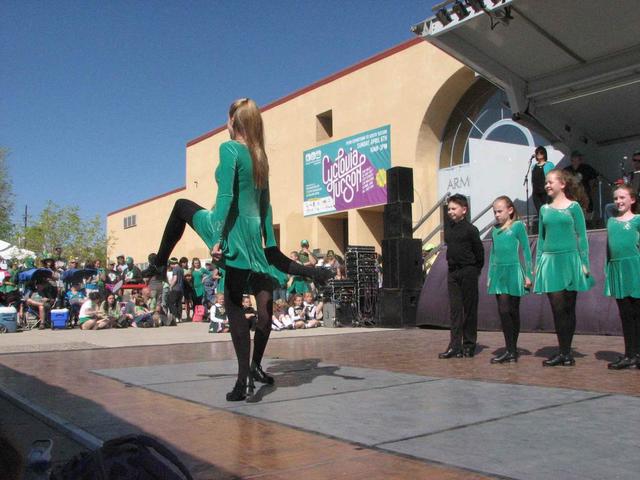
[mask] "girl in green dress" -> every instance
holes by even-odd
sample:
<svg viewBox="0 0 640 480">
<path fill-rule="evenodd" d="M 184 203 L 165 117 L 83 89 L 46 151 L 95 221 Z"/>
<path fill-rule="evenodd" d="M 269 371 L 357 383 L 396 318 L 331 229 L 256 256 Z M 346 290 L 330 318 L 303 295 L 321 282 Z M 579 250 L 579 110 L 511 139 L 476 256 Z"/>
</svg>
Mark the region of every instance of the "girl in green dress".
<svg viewBox="0 0 640 480">
<path fill-rule="evenodd" d="M 191 272 L 193 280 L 194 296 L 194 305 L 203 305 L 204 291 L 203 277 L 209 274 L 209 272 L 206 268 L 202 267 L 200 259 L 195 256 L 192 260 L 191 268 Z"/>
<path fill-rule="evenodd" d="M 571 352 L 571 346 L 576 327 L 575 307 L 578 292 L 590 289 L 594 282 L 590 274 L 589 252 L 584 215 L 581 206 L 574 200 L 574 177 L 559 169 L 553 169 L 546 176 L 545 188 L 552 201 L 548 204 L 542 206 L 539 213 L 539 233 L 537 247 L 534 293 L 547 293 L 552 311 L 559 347 L 559 353 L 543 362 L 543 366 L 571 366 L 576 364 Z"/>
<path fill-rule="evenodd" d="M 614 204 L 618 212 L 618 216 L 610 218 L 607 223 L 608 242 L 605 286 L 604 294 L 615 298 L 619 309 L 625 345 L 625 355 L 608 364 L 608 368 L 617 370 L 627 368 L 635 365 L 640 369 L 640 214 L 640 210 L 637 200 L 637 195 L 633 188 L 627 185 L 617 187 L 614 191 Z"/>
<path fill-rule="evenodd" d="M 521 297 L 525 295 L 531 286 L 531 253 L 525 226 L 518 218 L 518 213 L 511 199 L 507 196 L 500 196 L 493 203 L 493 208 L 496 224 L 492 230 L 492 244 L 488 274 L 488 293 L 496 296 L 497 304 L 506 346 L 505 352 L 491 359 L 491 364 L 517 362 L 518 358 L 517 349 L 517 341 L 520 329 L 519 305 Z M 520 249 L 523 253 L 524 267 L 520 260 Z"/>
<path fill-rule="evenodd" d="M 307 267 L 297 264 L 280 252 L 276 245 L 269 194 L 268 178 L 269 168 L 264 146 L 264 132 L 260 111 L 253 100 L 245 98 L 236 101 L 230 107 L 227 125 L 231 140 L 221 144 L 219 150 L 220 161 L 215 176 L 218 187 L 215 208 L 209 211 L 187 199 L 177 200 L 166 225 L 158 252 L 149 256 L 150 267 L 146 277 L 163 269 L 171 252 L 184 233 L 186 224 L 190 225 L 207 245 L 215 262 L 224 264 L 224 290 L 226 309 L 230 324 L 231 334 L 238 362 L 237 381 L 232 391 L 227 394 L 227 401 L 245 400 L 247 393 L 253 393 L 254 381 L 271 384 L 275 381 L 261 369 L 261 362 L 271 330 L 273 280 L 273 268 L 295 275 L 307 275 L 322 283 L 332 277 L 332 273 L 326 269 Z M 255 334 L 252 360 L 250 365 L 250 331 L 242 310 L 242 294 L 252 292 L 256 299 L 258 317 Z"/>
</svg>

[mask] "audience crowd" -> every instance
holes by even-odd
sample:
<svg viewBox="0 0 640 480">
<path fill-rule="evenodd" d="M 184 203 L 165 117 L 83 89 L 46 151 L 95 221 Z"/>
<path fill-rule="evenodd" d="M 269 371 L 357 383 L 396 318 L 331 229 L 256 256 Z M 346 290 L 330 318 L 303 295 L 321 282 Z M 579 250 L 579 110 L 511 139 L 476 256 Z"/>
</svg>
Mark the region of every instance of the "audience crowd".
<svg viewBox="0 0 640 480">
<path fill-rule="evenodd" d="M 224 305 L 224 269 L 209 261 L 202 263 L 199 258 L 171 257 L 165 274 L 147 277 L 131 256 L 118 255 L 116 261 L 104 267 L 99 259 L 81 262 L 77 259 L 65 259 L 61 248 L 56 248 L 53 255 L 44 253 L 38 266 L 32 257 L 21 261 L 0 259 L 0 306 L 15 306 L 18 313 L 19 323 L 23 328 L 50 328 L 52 313 L 62 310 L 69 313 L 66 328 L 78 327 L 87 330 L 134 327 L 139 328 L 171 326 L 184 321 L 209 321 L 209 333 L 224 333 L 230 331 Z M 274 330 L 313 328 L 323 325 L 323 296 L 310 279 L 281 273 L 274 288 L 274 306 L 272 325 Z M 337 280 L 346 279 L 344 260 L 331 249 L 323 255 L 310 249 L 308 241 L 302 240 L 300 250 L 290 252 L 291 258 L 305 265 L 321 266 L 332 270 Z M 256 318 L 253 299 L 247 292 L 242 302 L 247 320 L 254 327 Z"/>
</svg>

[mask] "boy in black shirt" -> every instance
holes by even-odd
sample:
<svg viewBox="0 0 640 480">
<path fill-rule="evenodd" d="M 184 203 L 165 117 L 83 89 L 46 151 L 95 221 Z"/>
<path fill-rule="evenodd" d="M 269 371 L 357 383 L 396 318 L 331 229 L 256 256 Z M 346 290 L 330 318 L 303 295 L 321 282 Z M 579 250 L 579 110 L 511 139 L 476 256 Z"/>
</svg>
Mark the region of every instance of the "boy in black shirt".
<svg viewBox="0 0 640 480">
<path fill-rule="evenodd" d="M 477 336 L 478 278 L 484 263 L 484 250 L 477 228 L 468 222 L 465 218 L 468 207 L 468 202 L 466 196 L 459 194 L 455 194 L 449 197 L 447 207 L 448 215 L 451 221 L 445 228 L 445 242 L 447 246 L 447 260 L 449 269 L 448 278 L 448 288 L 450 308 L 451 330 L 451 338 L 447 350 L 438 356 L 442 359 L 468 357 L 473 357 L 475 352 Z"/>
</svg>

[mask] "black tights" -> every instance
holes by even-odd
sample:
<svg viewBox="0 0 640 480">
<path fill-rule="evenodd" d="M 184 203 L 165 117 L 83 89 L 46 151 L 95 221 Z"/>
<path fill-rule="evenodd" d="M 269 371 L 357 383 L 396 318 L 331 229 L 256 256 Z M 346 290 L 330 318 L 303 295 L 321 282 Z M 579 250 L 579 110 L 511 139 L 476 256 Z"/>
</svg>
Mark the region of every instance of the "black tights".
<svg viewBox="0 0 640 480">
<path fill-rule="evenodd" d="M 560 354 L 567 355 L 571 354 L 571 346 L 576 327 L 576 318 L 575 311 L 577 295 L 575 291 L 562 290 L 557 292 L 547 293 L 549 300 L 553 315 L 554 323 L 559 345 Z"/>
<path fill-rule="evenodd" d="M 157 255 L 156 266 L 165 266 L 175 246 L 181 238 L 185 230 L 186 224 L 193 228 L 193 215 L 198 211 L 204 208 L 192 201 L 185 199 L 178 199 L 175 203 L 166 225 Z"/>
<path fill-rule="evenodd" d="M 640 298 L 626 297 L 625 298 L 616 300 L 619 310 L 624 338 L 625 346 L 625 357 L 631 358 L 640 353 Z"/>
<path fill-rule="evenodd" d="M 261 364 L 271 330 L 271 321 L 273 310 L 272 283 L 269 277 L 246 270 L 227 267 L 226 272 L 224 296 L 226 310 L 230 325 L 230 331 L 238 363 L 238 381 L 246 382 L 250 366 L 249 360 L 250 356 L 250 323 L 245 316 L 242 305 L 242 299 L 248 285 L 255 296 L 257 316 L 252 362 L 256 364 Z"/>
<path fill-rule="evenodd" d="M 496 297 L 501 324 L 505 340 L 505 344 L 508 352 L 515 354 L 517 353 L 517 342 L 520 330 L 520 317 L 519 313 L 520 297 L 504 294 L 496 295 Z"/>
<path fill-rule="evenodd" d="M 160 267 L 166 265 L 171 254 L 175 246 L 181 238 L 185 230 L 187 224 L 193 229 L 193 215 L 198 211 L 204 208 L 192 201 L 185 199 L 179 199 L 175 203 L 166 225 L 157 255 L 156 266 Z M 281 252 L 277 247 L 270 247 L 265 249 L 265 255 L 269 264 L 273 265 L 280 271 L 293 275 L 312 277 L 318 272 L 314 267 L 306 267 L 292 260 Z"/>
</svg>

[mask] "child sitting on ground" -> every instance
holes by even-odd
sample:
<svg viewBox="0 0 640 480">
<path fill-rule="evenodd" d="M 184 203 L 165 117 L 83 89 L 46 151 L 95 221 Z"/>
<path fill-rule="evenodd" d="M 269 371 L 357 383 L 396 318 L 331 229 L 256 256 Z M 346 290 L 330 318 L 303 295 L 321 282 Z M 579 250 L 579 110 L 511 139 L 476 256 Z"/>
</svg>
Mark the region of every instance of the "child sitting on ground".
<svg viewBox="0 0 640 480">
<path fill-rule="evenodd" d="M 290 306 L 288 310 L 288 314 L 292 322 L 295 329 L 300 329 L 305 328 L 305 310 L 303 304 L 303 298 L 301 294 L 293 294 L 290 298 Z"/>
<path fill-rule="evenodd" d="M 70 325 L 75 326 L 78 320 L 78 316 L 81 306 L 87 298 L 80 288 L 80 285 L 76 284 L 72 284 L 70 290 L 66 292 L 65 297 L 66 301 L 69 306 L 69 313 Z"/>
<path fill-rule="evenodd" d="M 100 294 L 97 292 L 92 292 L 87 300 L 82 305 L 79 312 L 79 324 L 81 329 L 86 330 L 91 330 L 109 328 L 111 324 L 110 320 L 103 315 L 99 310 L 100 304 Z"/>
<path fill-rule="evenodd" d="M 224 305 L 224 294 L 220 293 L 215 295 L 216 300 L 210 311 L 210 320 L 209 333 L 229 333 L 229 324 Z"/>
<path fill-rule="evenodd" d="M 303 297 L 304 317 L 304 328 L 314 328 L 320 326 L 320 321 L 318 317 L 318 304 L 314 300 L 312 292 L 306 292 Z M 321 313 L 320 316 L 321 319 Z"/>
<path fill-rule="evenodd" d="M 249 295 L 243 295 L 242 305 L 244 314 L 246 318 L 250 325 L 250 330 L 255 331 L 257 317 L 256 312 L 252 305 L 251 299 Z"/>
<path fill-rule="evenodd" d="M 287 313 L 287 309 L 288 305 L 284 299 L 278 299 L 274 304 L 273 310 L 272 321 L 272 329 L 276 331 L 287 329 L 293 329 L 293 322 L 290 317 Z"/>
</svg>

